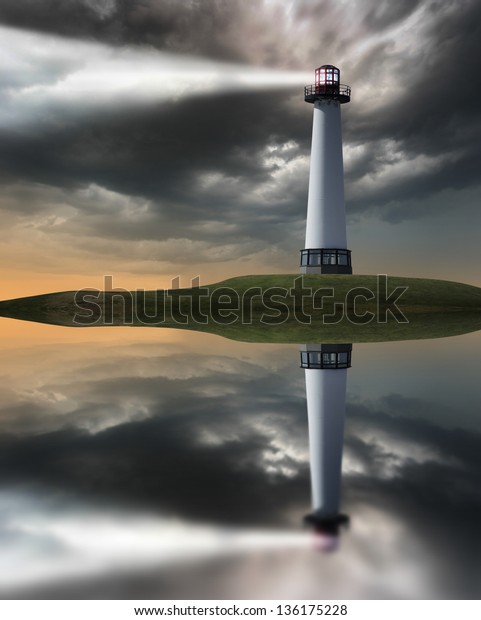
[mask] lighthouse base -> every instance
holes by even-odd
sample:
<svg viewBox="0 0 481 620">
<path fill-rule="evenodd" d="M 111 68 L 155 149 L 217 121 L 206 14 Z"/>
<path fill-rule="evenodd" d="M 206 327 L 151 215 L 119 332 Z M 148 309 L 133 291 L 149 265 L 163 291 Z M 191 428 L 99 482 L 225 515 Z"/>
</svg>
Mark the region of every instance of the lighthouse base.
<svg viewBox="0 0 481 620">
<path fill-rule="evenodd" d="M 327 266 L 318 266 L 314 267 L 306 266 L 301 266 L 300 271 L 301 274 L 352 274 L 352 267 L 346 266 L 342 266 L 338 265 L 334 266 L 329 265 Z"/>
<path fill-rule="evenodd" d="M 301 250 L 301 255 L 300 272 L 304 274 L 352 274 L 351 251 L 346 249 L 330 248 L 325 248 L 321 249 L 305 249 Z"/>
</svg>

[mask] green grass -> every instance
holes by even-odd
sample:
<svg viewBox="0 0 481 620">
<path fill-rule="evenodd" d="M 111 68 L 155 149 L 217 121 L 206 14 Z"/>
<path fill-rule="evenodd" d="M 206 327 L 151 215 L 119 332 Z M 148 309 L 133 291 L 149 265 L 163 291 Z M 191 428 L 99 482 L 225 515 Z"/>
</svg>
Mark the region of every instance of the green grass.
<svg viewBox="0 0 481 620">
<path fill-rule="evenodd" d="M 302 308 L 300 299 L 279 297 L 280 289 L 290 290 L 299 275 L 257 275 L 237 277 L 203 287 L 199 308 L 202 313 L 217 317 L 217 322 L 210 318 L 207 324 L 198 323 L 192 318 L 191 304 L 199 293 L 199 289 L 185 289 L 169 292 L 182 313 L 189 316 L 185 324 L 174 320 L 170 296 L 164 304 L 160 291 L 146 291 L 144 304 L 137 295 L 104 293 L 96 300 L 102 307 L 102 312 L 95 310 L 96 326 L 106 325 L 105 317 L 111 314 L 113 325 L 124 325 L 124 306 L 133 313 L 132 326 L 142 326 L 140 309 L 144 307 L 147 316 L 155 316 L 155 303 L 161 301 L 157 308 L 165 312 L 165 320 L 157 316 L 155 327 L 169 327 L 214 333 L 227 338 L 251 342 L 291 342 L 299 343 L 372 342 L 444 337 L 467 333 L 481 329 L 481 289 L 464 284 L 439 280 L 393 277 L 387 279 L 387 295 L 399 287 L 406 287 L 405 292 L 398 298 L 397 306 L 407 319 L 407 323 L 398 322 L 391 312 L 384 312 L 390 306 L 377 291 L 377 276 L 337 275 L 303 276 L 303 284 L 314 292 L 323 289 L 325 293 L 332 289 L 333 297 L 325 296 L 321 308 L 319 298 L 312 295 L 306 295 Z M 0 316 L 79 328 L 75 314 L 86 315 L 86 308 L 76 308 L 74 301 L 75 292 L 71 291 L 0 302 Z M 224 315 L 228 312 L 216 296 L 221 288 L 230 289 L 235 297 L 245 300 L 237 310 L 230 310 L 232 322 L 226 321 Z M 364 295 L 374 299 L 357 298 L 355 308 L 358 315 L 368 313 L 372 320 L 363 324 L 356 324 L 346 318 L 346 311 L 352 317 L 354 298 L 346 297 L 352 289 L 362 287 Z M 269 304 L 277 304 L 277 309 L 267 309 L 259 294 L 248 301 L 248 289 L 259 289 Z M 310 324 L 303 324 L 294 316 L 302 311 L 311 318 Z M 241 309 L 248 315 L 251 307 L 250 324 L 242 324 Z M 327 322 L 337 306 L 339 322 Z M 390 308 L 397 315 L 396 306 Z M 285 303 L 284 307 L 279 306 L 279 302 Z"/>
</svg>

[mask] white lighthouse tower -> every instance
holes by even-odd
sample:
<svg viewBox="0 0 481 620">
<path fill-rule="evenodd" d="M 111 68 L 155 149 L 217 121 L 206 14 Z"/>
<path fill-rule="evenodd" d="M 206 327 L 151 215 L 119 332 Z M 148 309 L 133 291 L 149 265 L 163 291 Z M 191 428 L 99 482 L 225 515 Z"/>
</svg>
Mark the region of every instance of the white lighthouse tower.
<svg viewBox="0 0 481 620">
<path fill-rule="evenodd" d="M 308 415 L 312 508 L 312 512 L 305 517 L 305 522 L 312 527 L 316 535 L 316 545 L 325 550 L 334 550 L 337 546 L 340 526 L 349 522 L 348 517 L 340 512 L 341 477 L 346 393 L 347 369 L 351 364 L 352 344 L 334 344 L 332 345 L 301 345 L 301 367 L 305 369 L 305 377 Z"/>
<path fill-rule="evenodd" d="M 314 104 L 312 140 L 307 214 L 305 248 L 301 252 L 301 273 L 310 274 L 352 274 L 351 253 L 347 248 L 341 122 L 341 104 L 350 102 L 351 87 L 340 83 L 340 70 L 332 65 L 324 65 L 315 70 L 315 85 L 305 86 L 305 101 Z"/>
</svg>

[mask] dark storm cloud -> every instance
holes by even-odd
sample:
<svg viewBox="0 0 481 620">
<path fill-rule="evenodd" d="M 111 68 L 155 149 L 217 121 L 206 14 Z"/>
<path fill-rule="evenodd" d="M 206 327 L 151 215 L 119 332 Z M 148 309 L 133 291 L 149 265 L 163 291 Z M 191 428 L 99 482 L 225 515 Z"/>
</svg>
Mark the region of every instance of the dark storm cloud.
<svg viewBox="0 0 481 620">
<path fill-rule="evenodd" d="M 372 78 L 372 88 L 376 89 L 376 73 L 382 72 L 383 66 L 392 67 L 393 80 L 403 85 L 401 93 L 371 114 L 368 109 L 361 114 L 351 114 L 346 125 L 346 138 L 354 143 L 368 145 L 363 160 L 364 170 L 359 166 L 351 171 L 350 180 L 355 182 L 359 176 L 372 174 L 387 160 L 380 140 L 392 140 L 407 162 L 412 162 L 413 178 L 392 178 L 388 185 L 381 183 L 370 198 L 370 202 L 381 206 L 392 201 L 424 197 L 447 188 L 459 189 L 480 183 L 476 163 L 480 157 L 481 120 L 476 102 L 481 94 L 481 84 L 477 78 L 477 59 L 481 53 L 480 5 L 473 2 L 464 2 L 457 8 L 440 3 L 427 3 L 424 18 L 426 24 L 425 37 L 409 55 L 399 59 L 389 43 L 361 59 L 355 71 L 359 80 L 363 74 Z M 415 160 L 420 155 L 432 158 L 435 165 L 423 171 L 423 163 Z M 363 209 L 370 204 L 359 197 L 352 206 Z"/>
<path fill-rule="evenodd" d="M 368 3 L 365 4 L 369 7 L 366 14 L 365 22 L 374 32 L 392 25 L 400 21 L 408 16 L 421 4 L 422 0 L 406 0 L 403 2 L 392 3 L 382 2 L 377 2 L 371 3 L 371 8 Z"/>
<path fill-rule="evenodd" d="M 481 156 L 481 124 L 477 108 L 480 87 L 476 62 L 481 53 L 481 5 L 469 0 L 454 5 L 427 0 L 401 3 L 367 1 L 345 8 L 333 2 L 297 2 L 290 8 L 274 3 L 212 1 L 208 3 L 140 2 L 5 2 L 0 9 L 0 20 L 5 24 L 120 45 L 129 44 L 258 64 L 306 69 L 329 57 L 342 61 L 343 78 L 353 86 L 353 102 L 344 108 L 348 213 L 361 214 L 375 210 L 383 218 L 395 222 L 425 214 L 420 200 L 433 198 L 442 190 L 460 190 L 480 184 L 477 163 Z M 131 218 L 104 212 L 103 198 L 95 205 L 70 196 L 72 211 L 54 230 L 58 233 L 81 234 L 84 245 L 93 237 L 126 240 L 186 238 L 207 243 L 220 239 L 235 246 L 224 256 L 239 257 L 279 241 L 280 226 L 292 225 L 288 234 L 283 233 L 283 248 L 292 249 L 300 243 L 307 191 L 307 160 L 310 138 L 310 111 L 297 91 L 270 92 L 186 98 L 153 106 L 134 106 L 103 110 L 76 105 L 66 111 L 58 101 L 47 114 L 38 116 L 33 129 L 5 128 L 0 129 L 0 173 L 13 196 L 10 203 L 16 211 L 57 213 L 60 207 L 39 193 L 36 203 L 27 205 L 14 195 L 28 182 L 74 191 L 93 184 L 133 198 Z M 40 68 L 38 77 L 31 76 L 32 83 L 48 83 L 69 74 L 65 62 Z M 266 148 L 278 146 L 277 161 L 270 161 Z M 21 70 L 23 86 L 28 82 L 29 71 Z M 134 201 L 148 200 L 143 210 Z M 4 82 L 17 79 L 13 73 Z M 405 25 L 417 15 L 410 28 Z"/>
<path fill-rule="evenodd" d="M 187 98 L 175 103 L 144 107 L 140 110 L 120 111 L 113 115 L 109 112 L 81 119 L 66 119 L 61 127 L 38 128 L 34 134 L 4 130 L 0 150 L 2 174 L 10 173 L 11 177 L 29 178 L 37 182 L 74 186 L 94 182 L 125 193 L 143 195 L 153 199 L 195 199 L 187 182 L 193 185 L 196 174 L 220 171 L 227 177 L 249 179 L 252 184 L 268 179 L 270 170 L 260 162 L 260 151 L 266 143 L 287 141 L 295 130 L 303 135 L 306 146 L 309 131 L 304 131 L 299 115 L 286 109 L 285 102 L 287 95 L 274 93 L 225 95 L 213 98 L 198 98 L 194 102 Z M 278 99 L 278 109 L 272 109 L 272 98 Z M 284 128 L 282 121 L 287 119 L 289 128 Z"/>
<path fill-rule="evenodd" d="M 276 208 L 264 206 L 256 213 L 256 227 L 243 211 L 243 206 L 256 207 L 256 197 L 247 195 L 267 182 L 280 164 L 265 162 L 265 147 L 285 144 L 295 136 L 298 145 L 279 153 L 288 160 L 306 153 L 308 148 L 309 131 L 302 113 L 288 107 L 290 96 L 283 93 L 267 93 L 226 95 L 213 98 L 184 99 L 176 103 L 145 107 L 141 110 L 128 111 L 69 120 L 59 126 L 30 133 L 4 132 L 0 144 L 0 170 L 11 179 L 28 179 L 32 182 L 72 189 L 94 183 L 113 191 L 150 200 L 148 217 L 126 221 L 108 216 L 103 220 L 93 221 L 93 215 L 101 216 L 102 204 L 85 206 L 88 211 L 80 214 L 87 219 L 73 222 L 77 229 L 94 224 L 96 235 L 140 239 L 156 239 L 183 235 L 187 226 L 203 221 L 218 220 L 236 227 L 232 237 L 242 234 L 266 238 L 274 224 L 298 217 L 298 204 L 306 199 L 305 183 L 280 188 Z M 212 186 L 203 186 L 202 179 L 218 172 L 223 176 Z M 13 208 L 17 211 L 33 209 L 31 201 L 14 201 Z M 209 240 L 209 229 L 196 237 Z M 273 97 L 278 104 L 273 108 Z M 74 205 L 81 211 L 82 205 Z"/>
<path fill-rule="evenodd" d="M 125 10 L 124 6 L 128 3 L 106 2 L 101 0 L 96 3 L 87 1 L 65 0 L 44 0 L 40 2 L 33 0 L 24 0 L 20 2 L 6 0 L 0 6 L 0 19 L 4 24 L 16 27 L 49 32 L 70 36 L 76 36 L 97 37 L 104 31 L 106 36 L 113 37 L 119 28 L 113 24 L 112 9 L 117 15 L 117 22 L 121 22 L 120 14 Z"/>
<path fill-rule="evenodd" d="M 244 0 L 238 3 L 227 0 L 195 0 L 184 2 L 173 0 L 142 0 L 134 2 L 126 0 L 49 0 L 40 3 L 35 0 L 6 1 L 0 6 L 0 21 L 7 25 L 57 34 L 64 36 L 100 41 L 115 45 L 133 44 L 186 54 L 198 54 L 223 60 L 247 62 L 256 60 L 269 64 L 278 60 L 276 36 L 269 28 L 269 22 L 277 21 L 277 27 L 281 29 L 282 7 L 271 9 L 258 0 Z"/>
</svg>

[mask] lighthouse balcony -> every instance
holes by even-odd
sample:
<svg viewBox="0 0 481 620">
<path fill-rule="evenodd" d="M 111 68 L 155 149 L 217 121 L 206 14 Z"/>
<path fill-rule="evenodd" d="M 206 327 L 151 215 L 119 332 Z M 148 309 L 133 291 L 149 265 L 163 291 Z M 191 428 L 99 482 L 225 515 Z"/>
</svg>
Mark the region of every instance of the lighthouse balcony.
<svg viewBox="0 0 481 620">
<path fill-rule="evenodd" d="M 351 90 L 350 86 L 333 82 L 333 83 L 307 85 L 304 89 L 304 97 L 306 102 L 313 103 L 317 100 L 335 100 L 341 103 L 346 103 L 350 101 L 351 94 Z"/>
</svg>

